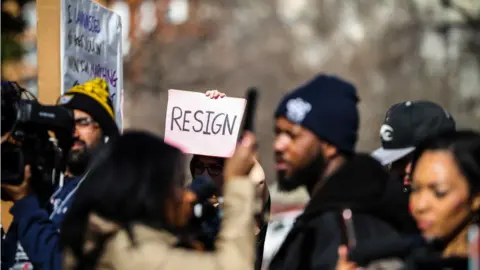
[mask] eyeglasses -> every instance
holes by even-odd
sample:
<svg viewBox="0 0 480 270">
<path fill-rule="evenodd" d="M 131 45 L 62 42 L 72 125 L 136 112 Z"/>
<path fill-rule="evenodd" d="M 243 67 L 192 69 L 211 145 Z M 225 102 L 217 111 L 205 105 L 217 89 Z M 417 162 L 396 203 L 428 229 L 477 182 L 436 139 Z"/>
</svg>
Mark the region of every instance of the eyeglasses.
<svg viewBox="0 0 480 270">
<path fill-rule="evenodd" d="M 74 120 L 75 126 L 78 127 L 88 127 L 88 126 L 96 124 L 96 123 L 92 118 L 88 117 L 84 117 L 82 118 L 78 118 Z"/>
<path fill-rule="evenodd" d="M 195 164 L 194 169 L 195 174 L 198 175 L 202 174 L 205 170 L 206 169 L 207 170 L 209 175 L 212 176 L 218 176 L 222 173 L 223 169 L 223 167 L 219 165 L 213 164 L 206 165 L 202 163 L 199 162 Z"/>
</svg>

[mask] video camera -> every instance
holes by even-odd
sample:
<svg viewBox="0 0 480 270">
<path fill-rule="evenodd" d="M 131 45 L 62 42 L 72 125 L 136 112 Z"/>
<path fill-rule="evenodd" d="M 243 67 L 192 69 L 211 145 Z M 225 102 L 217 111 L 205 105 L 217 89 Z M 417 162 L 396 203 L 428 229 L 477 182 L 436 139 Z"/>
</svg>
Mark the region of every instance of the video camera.
<svg viewBox="0 0 480 270">
<path fill-rule="evenodd" d="M 65 168 L 67 154 L 73 142 L 74 119 L 72 111 L 60 106 L 49 106 L 41 105 L 31 93 L 14 82 L 1 80 L 1 132 L 2 136 L 1 155 L 1 176 L 2 184 L 19 185 L 23 182 L 25 165 L 30 165 L 32 177 L 31 186 L 40 199 L 48 199 L 55 185 L 59 182 L 60 176 Z M 6 193 L 2 192 L 2 199 L 8 200 Z"/>
</svg>

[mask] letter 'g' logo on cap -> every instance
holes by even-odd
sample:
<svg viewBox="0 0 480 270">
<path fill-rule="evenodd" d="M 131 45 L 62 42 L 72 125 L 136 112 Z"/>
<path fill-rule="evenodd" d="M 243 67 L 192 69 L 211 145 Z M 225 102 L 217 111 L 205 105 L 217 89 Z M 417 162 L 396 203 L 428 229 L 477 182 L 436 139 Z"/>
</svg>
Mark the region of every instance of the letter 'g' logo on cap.
<svg viewBox="0 0 480 270">
<path fill-rule="evenodd" d="M 286 106 L 287 110 L 286 115 L 289 120 L 293 122 L 298 123 L 302 122 L 306 116 L 311 110 L 312 108 L 311 104 L 307 102 L 300 98 L 295 98 L 297 99 L 292 99 L 287 102 Z"/>
<path fill-rule="evenodd" d="M 393 139 L 393 131 L 394 131 L 392 127 L 388 125 L 384 124 L 381 127 L 380 132 L 380 136 L 383 141 L 392 141 Z"/>
</svg>

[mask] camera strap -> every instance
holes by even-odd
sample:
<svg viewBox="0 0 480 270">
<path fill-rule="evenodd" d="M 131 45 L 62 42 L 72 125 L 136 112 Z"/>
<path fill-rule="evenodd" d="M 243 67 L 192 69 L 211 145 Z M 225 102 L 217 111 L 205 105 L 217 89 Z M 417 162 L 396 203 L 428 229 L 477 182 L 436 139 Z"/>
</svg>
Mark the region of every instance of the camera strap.
<svg viewBox="0 0 480 270">
<path fill-rule="evenodd" d="M 55 196 L 57 196 L 61 191 L 63 187 L 63 186 L 58 189 L 54 192 L 50 198 L 50 201 L 53 205 L 53 210 L 49 217 L 51 221 L 56 214 L 61 214 L 67 203 L 74 194 L 85 179 L 89 172 L 88 170 L 83 177 L 80 180 L 74 189 L 68 193 L 64 200 L 58 205 L 56 205 L 55 200 Z"/>
<path fill-rule="evenodd" d="M 60 177 L 59 186 L 57 190 L 55 190 L 55 192 L 51 195 L 49 200 L 53 205 L 53 201 L 56 195 L 61 191 L 64 184 L 64 174 L 62 173 L 61 172 Z"/>
</svg>

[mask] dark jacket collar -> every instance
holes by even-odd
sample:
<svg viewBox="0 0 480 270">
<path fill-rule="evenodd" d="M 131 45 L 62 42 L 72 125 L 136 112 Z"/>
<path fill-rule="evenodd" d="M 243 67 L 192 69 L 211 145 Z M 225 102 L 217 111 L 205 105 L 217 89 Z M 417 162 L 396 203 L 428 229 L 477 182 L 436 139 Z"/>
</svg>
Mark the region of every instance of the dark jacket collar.
<svg viewBox="0 0 480 270">
<path fill-rule="evenodd" d="M 371 214 L 383 219 L 387 222 L 398 228 L 411 227 L 412 220 L 408 212 L 408 197 L 403 191 L 401 183 L 391 178 L 388 172 L 378 161 L 366 154 L 357 154 L 352 157 L 335 172 L 331 176 L 324 180 L 326 182 L 323 186 L 312 198 L 306 207 L 302 218 L 308 219 L 318 215 L 319 213 L 329 211 L 336 211 L 348 208 L 355 212 Z"/>
</svg>

